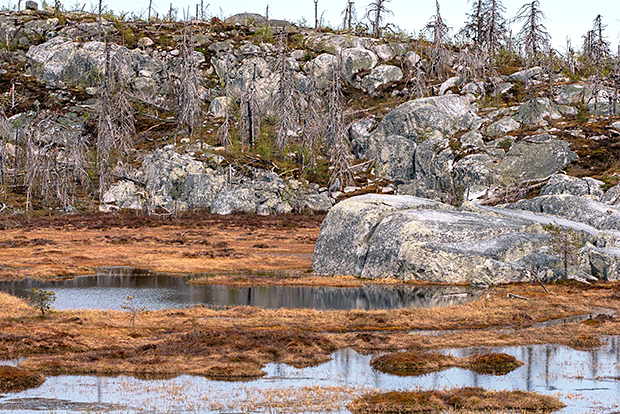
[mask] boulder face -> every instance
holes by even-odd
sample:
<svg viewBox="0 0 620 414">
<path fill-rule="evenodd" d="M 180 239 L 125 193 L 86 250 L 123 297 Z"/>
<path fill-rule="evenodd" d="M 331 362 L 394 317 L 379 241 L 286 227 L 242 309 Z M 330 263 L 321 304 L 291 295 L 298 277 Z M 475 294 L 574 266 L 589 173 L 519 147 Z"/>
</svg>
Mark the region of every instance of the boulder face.
<svg viewBox="0 0 620 414">
<path fill-rule="evenodd" d="M 81 43 L 62 37 L 56 37 L 40 45 L 31 47 L 26 55 L 26 72 L 52 87 L 72 86 L 89 87 L 99 86 L 104 71 L 105 51 L 105 43 L 96 41 Z M 119 53 L 124 53 L 124 65 L 121 69 L 124 73 L 128 74 L 130 79 L 145 77 L 151 78 L 156 87 L 162 87 L 165 82 L 165 65 L 163 61 L 152 57 L 147 53 L 140 49 L 129 50 L 121 46 L 111 45 L 111 57 Z"/>
<path fill-rule="evenodd" d="M 259 169 L 253 169 L 251 176 L 242 175 L 233 169 L 220 167 L 220 163 L 223 159 L 218 155 L 206 153 L 207 161 L 199 161 L 186 154 L 180 154 L 170 149 L 156 151 L 146 158 L 141 167 L 125 180 L 115 183 L 104 195 L 101 210 L 108 211 L 114 208 L 143 209 L 155 210 L 160 209 L 171 212 L 193 209 L 207 209 L 216 214 L 229 214 L 237 212 L 244 212 L 262 214 L 283 213 L 306 210 L 321 211 L 329 210 L 334 201 L 326 190 L 320 193 L 318 186 L 314 186 L 294 180 L 284 180 L 274 173 Z"/>
<path fill-rule="evenodd" d="M 491 284 L 513 282 L 529 280 L 529 262 L 535 259 L 534 255 L 547 245 L 549 237 L 536 221 L 516 217 L 504 216 L 486 210 L 460 211 L 450 206 L 417 197 L 403 196 L 363 195 L 346 200 L 333 207 L 322 224 L 313 259 L 313 272 L 323 275 L 351 275 L 372 278 L 394 277 L 403 280 L 417 280 L 426 282 Z"/>
<path fill-rule="evenodd" d="M 379 65 L 372 70 L 370 74 L 364 77 L 362 81 L 362 88 L 372 94 L 380 87 L 384 85 L 402 80 L 403 76 L 403 73 L 401 69 L 395 66 L 389 65 Z"/>
</svg>

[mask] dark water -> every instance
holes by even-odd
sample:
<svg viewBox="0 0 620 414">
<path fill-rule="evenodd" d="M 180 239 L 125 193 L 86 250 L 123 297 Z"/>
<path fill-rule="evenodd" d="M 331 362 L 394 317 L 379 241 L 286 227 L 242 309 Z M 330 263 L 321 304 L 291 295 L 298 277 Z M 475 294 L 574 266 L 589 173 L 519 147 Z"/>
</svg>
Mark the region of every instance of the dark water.
<svg viewBox="0 0 620 414">
<path fill-rule="evenodd" d="M 179 308 L 199 304 L 215 306 L 253 306 L 267 309 L 288 308 L 307 308 L 323 310 L 370 309 L 400 309 L 445 306 L 464 303 L 473 299 L 473 290 L 463 287 L 446 286 L 430 287 L 390 286 L 368 286 L 352 288 L 282 286 L 265 286 L 238 288 L 222 285 L 200 285 L 188 283 L 192 276 L 176 276 L 129 268 L 111 268 L 94 275 L 76 277 L 69 280 L 48 281 L 28 280 L 9 282 L 0 282 L 0 290 L 26 298 L 33 287 L 55 291 L 57 298 L 52 307 L 57 310 L 74 309 L 120 309 L 127 296 L 133 296 L 135 305 L 152 310 L 170 308 Z"/>
<path fill-rule="evenodd" d="M 506 352 L 526 364 L 505 376 L 481 375 L 468 370 L 456 368 L 417 377 L 400 377 L 375 371 L 368 365 L 372 357 L 346 349 L 334 353 L 331 361 L 316 367 L 298 369 L 282 364 L 268 364 L 265 369 L 268 375 L 258 380 L 242 383 L 221 382 L 193 376 L 182 376 L 167 380 L 142 380 L 130 377 L 59 376 L 50 378 L 38 389 L 0 396 L 0 412 L 36 413 L 35 407 L 58 410 L 53 412 L 84 412 L 89 404 L 101 407 L 114 405 L 120 408 L 111 412 L 128 413 L 242 413 L 246 412 L 271 413 L 317 412 L 324 413 L 348 413 L 345 407 L 353 398 L 371 390 L 385 391 L 399 389 L 438 389 L 469 386 L 478 386 L 493 390 L 525 390 L 555 396 L 568 406 L 559 414 L 604 413 L 610 414 L 620 412 L 620 337 L 606 338 L 604 346 L 590 351 L 579 351 L 557 345 L 540 345 L 478 349 L 472 348 L 447 350 L 443 351 L 460 357 L 477 352 Z M 308 405 L 327 400 L 333 395 L 336 402 L 319 407 Z M 304 400 L 300 411 L 287 404 Z"/>
</svg>

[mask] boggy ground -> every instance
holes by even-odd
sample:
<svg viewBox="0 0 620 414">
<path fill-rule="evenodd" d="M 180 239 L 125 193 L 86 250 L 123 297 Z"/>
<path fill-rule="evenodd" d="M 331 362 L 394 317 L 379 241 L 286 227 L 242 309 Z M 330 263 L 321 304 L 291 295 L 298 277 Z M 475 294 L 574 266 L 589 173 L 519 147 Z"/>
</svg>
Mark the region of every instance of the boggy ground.
<svg viewBox="0 0 620 414">
<path fill-rule="evenodd" d="M 282 362 L 298 367 L 318 364 L 329 360 L 331 352 L 348 346 L 365 353 L 394 351 L 402 349 L 422 351 L 450 347 L 556 343 L 579 348 L 598 346 L 600 335 L 620 335 L 619 317 L 601 317 L 580 322 L 541 327 L 532 324 L 560 317 L 587 314 L 594 307 L 620 309 L 620 284 L 604 283 L 588 288 L 567 283 L 549 286 L 550 293 L 546 294 L 537 285 L 516 285 L 496 287 L 488 290 L 488 294 L 469 304 L 445 308 L 380 311 L 322 311 L 299 309 L 264 310 L 251 307 L 239 307 L 221 310 L 197 307 L 180 310 L 151 311 L 138 316 L 134 334 L 129 312 L 84 310 L 56 312 L 44 318 L 20 299 L 0 293 L 0 359 L 27 357 L 20 366 L 46 374 L 78 373 L 125 374 L 147 377 L 172 376 L 184 373 L 231 380 L 253 378 L 263 375 L 262 368 L 267 362 Z M 529 301 L 507 298 L 507 292 L 529 297 Z"/>
<path fill-rule="evenodd" d="M 306 270 L 310 268 L 313 250 L 324 214 L 290 214 L 267 216 L 244 214 L 222 216 L 204 213 L 185 213 L 177 217 L 140 215 L 134 212 L 123 212 L 118 214 L 86 213 L 70 215 L 36 216 L 0 216 L 0 279 L 11 279 L 27 277 L 51 278 L 91 273 L 99 266 L 130 266 L 171 273 L 194 273 L 247 270 Z"/>
</svg>

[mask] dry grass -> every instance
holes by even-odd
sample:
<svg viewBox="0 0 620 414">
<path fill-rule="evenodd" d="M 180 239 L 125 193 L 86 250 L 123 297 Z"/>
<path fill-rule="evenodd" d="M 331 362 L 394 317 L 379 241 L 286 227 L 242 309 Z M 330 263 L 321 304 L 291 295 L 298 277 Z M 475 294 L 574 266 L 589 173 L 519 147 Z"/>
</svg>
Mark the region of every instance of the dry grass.
<svg viewBox="0 0 620 414">
<path fill-rule="evenodd" d="M 41 374 L 25 369 L 9 366 L 0 366 L 0 392 L 14 392 L 21 391 L 26 389 L 39 387 L 46 380 Z"/>
<path fill-rule="evenodd" d="M 556 411 L 566 406 L 555 398 L 531 392 L 515 391 L 488 391 L 478 387 L 460 388 L 444 391 L 395 391 L 379 393 L 370 393 L 354 400 L 346 407 L 355 414 L 385 413 L 403 413 L 436 412 L 454 409 L 461 411 L 487 412 L 501 410 L 509 410 L 543 412 Z"/>
<path fill-rule="evenodd" d="M 281 215 L 270 217 L 251 215 L 235 215 L 228 217 L 204 214 L 187 215 L 178 220 L 161 219 L 157 220 L 135 215 L 120 215 L 83 214 L 72 217 L 33 218 L 30 223 L 26 219 L 0 218 L 5 228 L 0 237 L 0 280 L 28 277 L 48 278 L 91 273 L 95 268 L 105 266 L 130 266 L 172 273 L 200 273 L 218 271 L 258 270 L 306 270 L 310 268 L 313 250 L 323 215 Z"/>
<path fill-rule="evenodd" d="M 620 301 L 614 298 L 618 285 L 608 283 L 586 290 L 563 284 L 551 285 L 549 295 L 539 293 L 540 288 L 533 285 L 501 286 L 488 290 L 489 297 L 464 305 L 445 308 L 380 311 L 321 311 L 305 309 L 266 310 L 250 307 L 242 307 L 220 310 L 198 307 L 179 310 L 150 311 L 136 319 L 137 335 L 133 334 L 130 317 L 127 312 L 86 310 L 56 312 L 44 319 L 21 300 L 4 294 L 0 296 L 0 329 L 0 359 L 26 357 L 22 367 L 48 373 L 67 373 L 130 374 L 140 376 L 167 376 L 188 373 L 229 379 L 254 378 L 261 375 L 264 364 L 275 361 L 301 367 L 326 362 L 334 350 L 350 347 L 364 353 L 406 350 L 419 352 L 443 348 L 473 346 L 501 346 L 550 343 L 577 346 L 603 335 L 620 335 L 620 324 L 617 317 L 538 328 L 534 323 L 560 317 L 587 313 L 593 305 L 620 309 Z M 518 301 L 505 298 L 508 291 L 530 297 L 531 301 Z"/>
<path fill-rule="evenodd" d="M 502 375 L 507 373 L 523 365 L 522 363 L 512 356 L 501 353 L 495 353 L 475 355 L 465 358 L 460 358 L 452 356 L 422 351 L 409 351 L 407 352 L 398 352 L 384 355 L 374 358 L 371 362 L 371 366 L 379 371 L 401 376 L 416 376 L 447 369 L 455 367 L 469 369 L 481 374 Z"/>
</svg>

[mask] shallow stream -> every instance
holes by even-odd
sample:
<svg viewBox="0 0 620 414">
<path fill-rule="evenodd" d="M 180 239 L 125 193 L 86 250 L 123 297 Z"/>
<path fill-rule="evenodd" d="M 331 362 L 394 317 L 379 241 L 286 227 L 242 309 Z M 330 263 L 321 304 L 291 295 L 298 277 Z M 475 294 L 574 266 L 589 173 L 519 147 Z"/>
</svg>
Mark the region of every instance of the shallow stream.
<svg viewBox="0 0 620 414">
<path fill-rule="evenodd" d="M 588 351 L 579 351 L 557 345 L 538 345 L 500 348 L 472 348 L 448 350 L 444 352 L 459 356 L 465 356 L 471 353 L 492 351 L 509 353 L 526 364 L 505 376 L 481 375 L 468 370 L 456 368 L 417 377 L 400 377 L 376 371 L 369 366 L 370 357 L 348 349 L 334 352 L 332 361 L 313 368 L 298 369 L 282 364 L 267 364 L 265 377 L 244 383 L 215 381 L 193 376 L 182 376 L 165 380 L 143 380 L 130 377 L 61 376 L 49 378 L 40 388 L 0 397 L 0 411 L 26 413 L 57 412 L 97 412 L 105 409 L 121 413 L 195 413 L 241 413 L 245 412 L 276 413 L 312 412 L 323 413 L 347 413 L 345 405 L 355 397 L 371 390 L 418 389 L 439 389 L 466 386 L 479 386 L 494 390 L 526 390 L 555 396 L 567 405 L 559 414 L 604 413 L 620 413 L 620 336 L 605 339 L 603 347 Z"/>
</svg>

